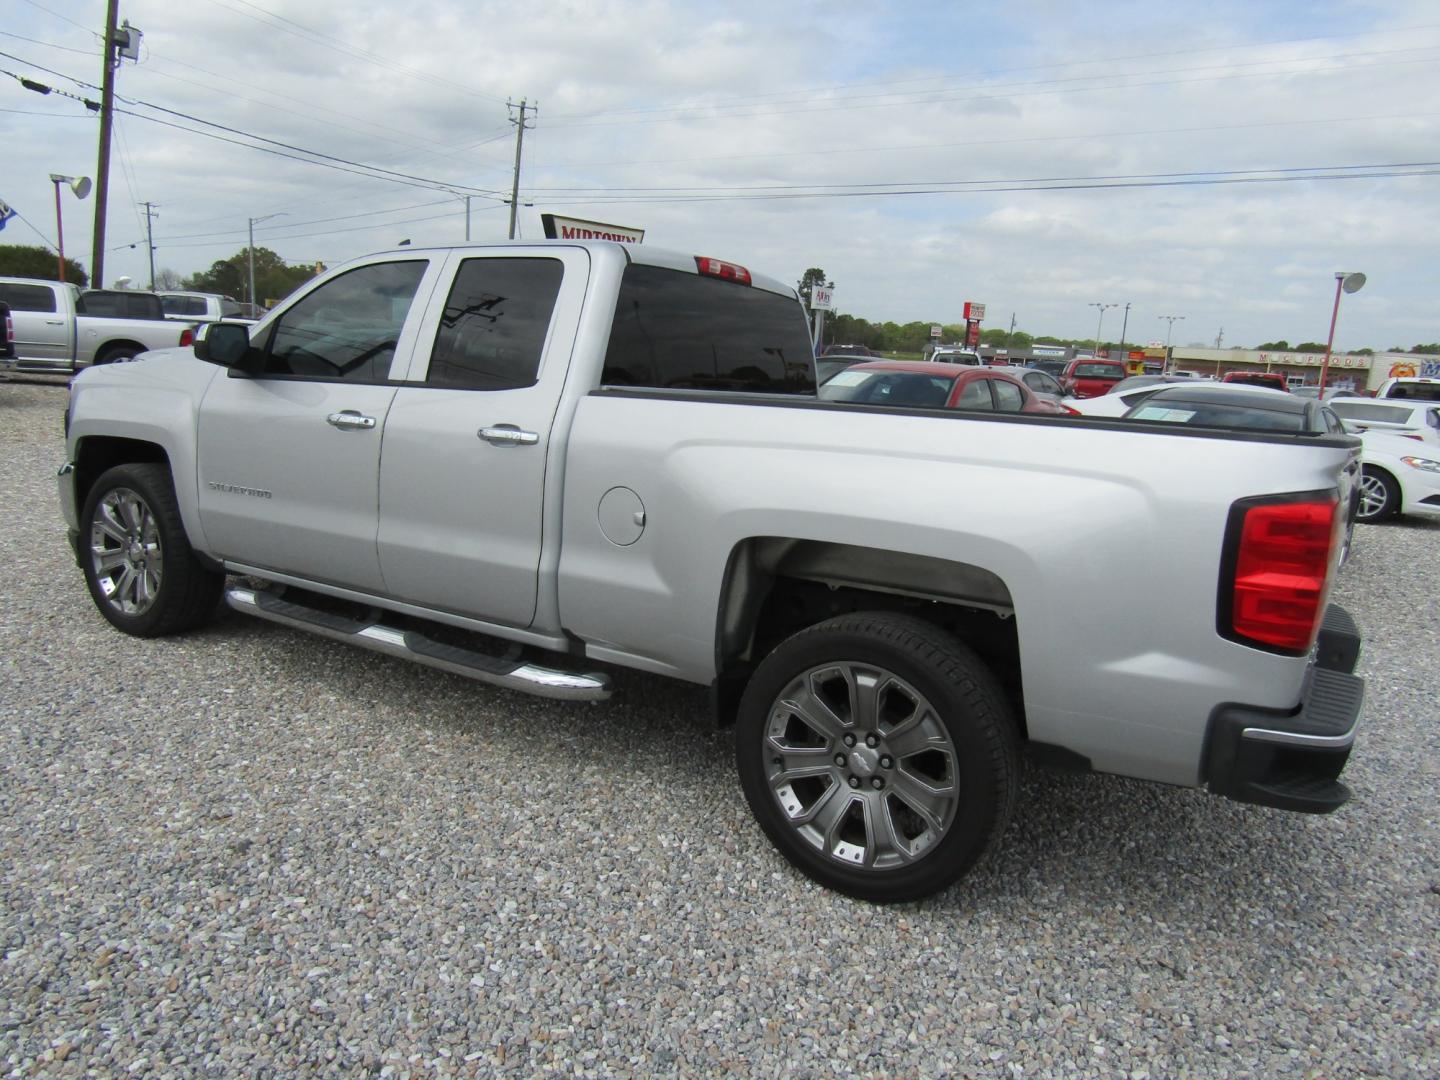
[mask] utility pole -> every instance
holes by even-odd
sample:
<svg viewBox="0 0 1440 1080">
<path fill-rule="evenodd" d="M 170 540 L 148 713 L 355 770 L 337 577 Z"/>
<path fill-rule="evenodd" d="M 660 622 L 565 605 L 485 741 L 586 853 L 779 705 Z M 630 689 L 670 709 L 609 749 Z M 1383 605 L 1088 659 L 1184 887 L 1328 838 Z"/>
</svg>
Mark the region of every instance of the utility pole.
<svg viewBox="0 0 1440 1080">
<path fill-rule="evenodd" d="M 538 113 L 538 106 L 527 106 L 527 99 L 523 99 L 518 105 L 507 100 L 507 108 L 519 110 L 519 117 L 510 116 L 510 122 L 517 125 L 517 136 L 513 176 L 509 231 L 509 239 L 515 239 L 518 207 L 518 193 L 521 165 L 523 134 L 527 126 L 525 117 L 527 110 Z"/>
<path fill-rule="evenodd" d="M 256 218 L 248 218 L 248 244 L 247 248 L 248 258 L 248 297 L 247 301 L 252 307 L 251 315 L 255 316 L 257 307 L 254 264 L 254 224 L 266 221 L 279 216 L 286 216 L 284 212 L 280 212 Z"/>
<path fill-rule="evenodd" d="M 468 243 L 471 239 L 471 195 L 464 195 L 465 207 L 465 239 Z"/>
<path fill-rule="evenodd" d="M 1217 336 L 1214 346 L 1216 350 L 1220 349 L 1223 341 L 1224 335 L 1223 327 L 1221 327 Z"/>
<path fill-rule="evenodd" d="M 1008 351 L 1015 327 L 1016 323 L 1016 316 L 1013 312 L 1005 342 L 1005 347 L 1008 354 Z"/>
<path fill-rule="evenodd" d="M 1128 328 L 1128 313 L 1131 306 L 1131 302 L 1126 302 L 1124 306 L 1124 319 L 1122 323 L 1122 332 L 1120 340 L 1120 349 L 1122 362 L 1126 359 L 1125 352 L 1126 335 Z"/>
<path fill-rule="evenodd" d="M 115 71 L 119 64 L 116 41 L 119 0 L 108 0 L 106 26 L 102 49 L 103 61 L 101 113 L 98 157 L 96 175 L 96 201 L 93 232 L 91 280 L 95 288 L 102 288 L 104 283 L 103 271 L 110 149 L 113 120 L 114 86 Z"/>
<path fill-rule="evenodd" d="M 142 203 L 145 208 L 147 236 L 147 249 L 149 256 L 149 291 L 154 291 L 156 286 L 155 279 L 155 247 L 153 241 L 153 233 L 152 222 L 154 218 L 159 216 L 154 204 L 148 201 Z"/>
</svg>

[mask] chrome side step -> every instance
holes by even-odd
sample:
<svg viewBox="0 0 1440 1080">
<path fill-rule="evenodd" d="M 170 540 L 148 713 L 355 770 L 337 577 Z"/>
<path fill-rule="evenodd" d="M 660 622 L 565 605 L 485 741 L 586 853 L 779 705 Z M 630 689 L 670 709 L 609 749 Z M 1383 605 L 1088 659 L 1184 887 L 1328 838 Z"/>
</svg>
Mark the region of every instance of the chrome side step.
<svg viewBox="0 0 1440 1080">
<path fill-rule="evenodd" d="M 403 631 L 377 623 L 364 622 L 298 604 L 268 591 L 232 585 L 225 590 L 225 602 L 236 611 L 318 635 L 463 676 L 503 688 L 555 699 L 582 701 L 608 700 L 612 691 L 609 675 L 601 673 L 572 673 L 488 655 L 437 641 L 415 631 Z"/>
</svg>

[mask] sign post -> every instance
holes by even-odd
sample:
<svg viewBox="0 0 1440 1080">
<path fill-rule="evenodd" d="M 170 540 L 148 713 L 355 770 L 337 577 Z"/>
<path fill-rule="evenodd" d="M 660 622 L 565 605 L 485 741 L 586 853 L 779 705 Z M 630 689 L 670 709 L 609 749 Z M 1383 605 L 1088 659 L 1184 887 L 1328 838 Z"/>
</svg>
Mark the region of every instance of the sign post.
<svg viewBox="0 0 1440 1080">
<path fill-rule="evenodd" d="M 980 326 L 985 314 L 985 304 L 967 300 L 964 305 L 964 316 L 967 328 L 966 335 L 966 344 L 972 348 L 978 347 L 980 339 Z"/>
<path fill-rule="evenodd" d="M 810 304 L 815 317 L 814 339 L 816 355 L 823 353 L 825 313 L 833 309 L 834 289 L 816 284 L 811 287 Z"/>
</svg>

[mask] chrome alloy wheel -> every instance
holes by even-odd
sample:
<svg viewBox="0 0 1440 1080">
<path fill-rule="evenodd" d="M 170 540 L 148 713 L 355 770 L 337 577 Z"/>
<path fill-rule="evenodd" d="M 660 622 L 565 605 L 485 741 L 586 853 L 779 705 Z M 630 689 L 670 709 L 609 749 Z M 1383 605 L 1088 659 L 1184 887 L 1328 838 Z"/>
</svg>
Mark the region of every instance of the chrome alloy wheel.
<svg viewBox="0 0 1440 1080">
<path fill-rule="evenodd" d="M 767 784 L 792 829 L 812 847 L 845 866 L 887 871 L 913 862 L 940 842 L 954 821 L 960 793 L 955 746 L 929 701 L 909 683 L 879 666 L 856 663 L 834 663 L 809 669 L 784 688 L 770 708 L 764 745 Z"/>
<path fill-rule="evenodd" d="M 117 487 L 106 493 L 95 506 L 90 531 L 90 557 L 96 581 L 105 600 L 114 610 L 129 616 L 142 615 L 152 607 L 159 594 L 162 577 L 162 551 L 157 520 L 151 508 L 139 494 L 129 488 Z"/>
<path fill-rule="evenodd" d="M 1369 520 L 1382 513 L 1387 504 L 1389 497 L 1384 481 L 1378 476 L 1367 471 L 1363 473 L 1360 482 L 1360 503 L 1357 516 L 1361 520 Z"/>
</svg>

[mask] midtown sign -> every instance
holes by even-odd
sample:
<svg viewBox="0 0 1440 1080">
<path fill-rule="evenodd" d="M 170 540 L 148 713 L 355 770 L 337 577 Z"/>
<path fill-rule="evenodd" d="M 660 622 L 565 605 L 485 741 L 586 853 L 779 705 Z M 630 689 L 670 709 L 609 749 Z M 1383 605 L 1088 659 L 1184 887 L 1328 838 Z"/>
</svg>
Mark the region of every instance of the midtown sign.
<svg viewBox="0 0 1440 1080">
<path fill-rule="evenodd" d="M 584 240 L 605 240 L 638 244 L 643 241 L 644 230 L 631 227 L 564 217 L 548 213 L 540 215 L 546 239 Z"/>
</svg>

